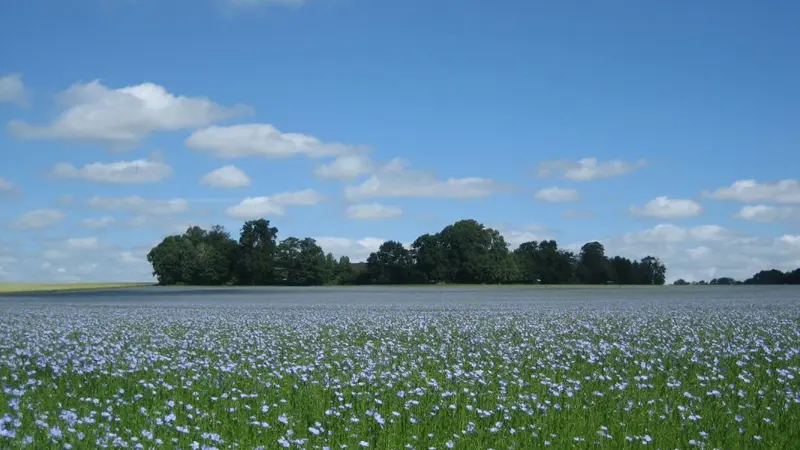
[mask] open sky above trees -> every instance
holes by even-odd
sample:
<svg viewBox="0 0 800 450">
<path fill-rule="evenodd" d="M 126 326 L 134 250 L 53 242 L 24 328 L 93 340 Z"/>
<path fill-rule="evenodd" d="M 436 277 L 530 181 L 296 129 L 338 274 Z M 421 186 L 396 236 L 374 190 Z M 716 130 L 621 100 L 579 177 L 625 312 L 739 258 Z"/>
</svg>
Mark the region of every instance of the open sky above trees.
<svg viewBox="0 0 800 450">
<path fill-rule="evenodd" d="M 764 268 L 790 271 L 800 266 L 800 125 L 800 60 L 795 56 L 800 40 L 800 5 L 790 2 L 763 4 L 721 1 L 591 5 L 574 2 L 432 2 L 173 0 L 55 2 L 34 0 L 0 4 L 0 43 L 0 82 L 0 281 L 152 280 L 147 253 L 167 235 L 184 232 L 189 225 L 222 225 L 237 238 L 242 223 L 266 217 L 282 236 L 310 237 L 332 256 L 362 263 L 388 239 L 409 248 L 415 239 L 463 219 L 473 219 L 497 231 L 514 251 L 523 242 L 556 240 L 560 249 L 578 254 L 585 242 L 601 242 L 606 253 L 635 260 L 656 255 L 668 269 L 666 282 L 730 277 L 743 281 Z"/>
</svg>

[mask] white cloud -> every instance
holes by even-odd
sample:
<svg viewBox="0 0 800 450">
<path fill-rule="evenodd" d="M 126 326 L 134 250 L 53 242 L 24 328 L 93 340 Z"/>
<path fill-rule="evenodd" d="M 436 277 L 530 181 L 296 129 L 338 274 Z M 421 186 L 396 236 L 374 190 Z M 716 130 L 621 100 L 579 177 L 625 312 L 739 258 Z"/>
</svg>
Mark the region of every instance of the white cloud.
<svg viewBox="0 0 800 450">
<path fill-rule="evenodd" d="M 553 237 L 545 233 L 545 229 L 538 227 L 530 227 L 517 230 L 515 229 L 500 231 L 506 241 L 510 250 L 514 250 L 525 242 L 538 241 L 553 239 Z"/>
<path fill-rule="evenodd" d="M 94 196 L 88 202 L 89 206 L 97 209 L 123 211 L 146 216 L 165 215 L 185 213 L 189 211 L 189 204 L 187 200 L 179 198 L 169 199 L 164 200 L 160 199 L 145 199 L 139 196 L 117 197 Z"/>
<path fill-rule="evenodd" d="M 337 258 L 344 256 L 348 256 L 352 262 L 364 262 L 368 258 L 369 254 L 378 250 L 381 244 L 385 242 L 384 238 L 367 237 L 360 239 L 353 239 L 341 237 L 326 237 L 314 237 L 318 245 L 320 245 L 326 253 L 331 253 Z"/>
<path fill-rule="evenodd" d="M 159 224 L 163 225 L 163 221 L 153 217 L 144 215 L 137 215 L 122 222 L 121 225 L 128 227 L 141 227 L 159 225 Z"/>
<path fill-rule="evenodd" d="M 6 272 L 2 277 L 4 280 L 18 282 L 102 282 L 153 281 L 152 268 L 146 260 L 146 255 L 152 246 L 144 246 L 140 248 L 124 248 L 106 252 L 100 242 L 96 246 L 92 239 L 79 238 L 70 244 L 66 241 L 59 242 L 57 246 L 36 254 L 20 254 L 13 265 L 5 266 Z"/>
<path fill-rule="evenodd" d="M 120 184 L 147 183 L 158 182 L 170 177 L 173 173 L 172 167 L 162 162 L 143 159 L 128 161 L 119 161 L 108 163 L 95 162 L 79 168 L 67 163 L 60 163 L 55 165 L 51 173 L 54 177 L 77 179 L 94 182 Z"/>
<path fill-rule="evenodd" d="M 272 198 L 276 203 L 284 205 L 299 206 L 313 206 L 318 204 L 323 200 L 323 196 L 313 189 L 306 189 L 301 191 L 289 192 L 285 192 L 273 195 Z"/>
<path fill-rule="evenodd" d="M 100 243 L 98 237 L 86 237 L 82 238 L 69 238 L 64 241 L 64 245 L 67 249 L 72 250 L 92 250 L 100 248 Z"/>
<path fill-rule="evenodd" d="M 16 189 L 15 185 L 9 181 L 2 177 L 0 177 L 0 192 L 5 192 L 7 193 L 15 191 Z"/>
<path fill-rule="evenodd" d="M 745 235 L 718 225 L 711 224 L 692 227 L 681 227 L 670 224 L 660 224 L 651 228 L 600 241 L 606 246 L 606 253 L 613 256 L 617 254 L 638 259 L 647 255 L 657 256 L 664 262 L 668 270 L 668 282 L 680 278 L 692 281 L 727 276 L 743 280 L 764 269 L 794 270 L 800 260 L 800 236 L 788 235 L 772 238 Z"/>
<path fill-rule="evenodd" d="M 109 216 L 101 216 L 103 217 L 87 218 L 82 220 L 82 225 L 86 228 L 95 229 L 104 228 L 113 224 L 116 223 L 116 218 Z"/>
<path fill-rule="evenodd" d="M 794 179 L 785 179 L 772 183 L 761 183 L 753 179 L 737 180 L 730 186 L 717 189 L 712 192 L 704 191 L 704 195 L 710 198 L 718 200 L 728 200 L 751 203 L 757 202 L 778 203 L 800 203 L 800 182 Z"/>
<path fill-rule="evenodd" d="M 736 237 L 738 233 L 718 225 L 700 225 L 689 228 L 689 236 L 694 239 L 701 241 L 724 241 Z"/>
<path fill-rule="evenodd" d="M 47 249 L 43 254 L 43 258 L 47 261 L 57 261 L 69 259 L 72 255 L 70 253 L 64 250 L 58 249 Z"/>
<path fill-rule="evenodd" d="M 682 227 L 671 224 L 659 224 L 651 228 L 636 232 L 626 233 L 621 237 L 624 242 L 629 244 L 653 242 L 673 242 L 696 241 L 704 242 L 711 241 L 720 241 L 733 238 L 738 235 L 734 232 L 718 225 L 701 225 L 689 228 Z"/>
<path fill-rule="evenodd" d="M 195 131 L 186 141 L 186 145 L 193 149 L 203 151 L 219 158 L 236 158 L 252 156 L 260 156 L 270 158 L 286 158 L 302 155 L 313 157 L 336 156 L 364 150 L 363 148 L 339 143 L 326 143 L 312 136 L 298 133 L 283 133 L 271 124 L 261 124 L 255 123 L 226 126 L 212 126 Z"/>
<path fill-rule="evenodd" d="M 203 176 L 201 183 L 212 188 L 229 189 L 240 188 L 249 186 L 251 182 L 250 178 L 240 169 L 233 165 L 226 165 L 210 172 Z"/>
<path fill-rule="evenodd" d="M 358 220 L 372 220 L 393 218 L 401 216 L 403 212 L 400 208 L 392 206 L 383 205 L 374 201 L 373 203 L 357 204 L 349 206 L 344 213 L 348 218 Z"/>
<path fill-rule="evenodd" d="M 350 200 L 355 200 L 371 198 L 398 198 L 402 197 L 411 198 L 433 197 L 444 198 L 470 198 L 487 197 L 501 190 L 500 186 L 495 182 L 489 179 L 475 177 L 438 179 L 431 173 L 406 168 L 407 162 L 397 158 L 381 168 L 372 176 L 359 185 L 345 187 L 345 196 Z"/>
<path fill-rule="evenodd" d="M 788 221 L 800 220 L 800 208 L 792 206 L 771 206 L 761 204 L 757 205 L 747 205 L 742 207 L 736 216 L 740 219 L 757 222 L 765 222 Z"/>
<path fill-rule="evenodd" d="M 367 155 L 355 153 L 340 156 L 329 163 L 317 166 L 314 171 L 316 176 L 323 179 L 348 180 L 370 173 L 374 168 L 374 164 Z"/>
<path fill-rule="evenodd" d="M 578 190 L 553 186 L 553 187 L 540 189 L 534 196 L 536 200 L 552 203 L 563 202 L 574 202 L 580 200 L 580 194 Z"/>
<path fill-rule="evenodd" d="M 248 197 L 244 199 L 237 205 L 227 208 L 226 213 L 229 217 L 246 220 L 262 218 L 269 216 L 280 216 L 286 214 L 283 206 L 278 204 L 265 195 L 261 197 Z"/>
<path fill-rule="evenodd" d="M 681 242 L 686 240 L 689 235 L 687 228 L 677 226 L 672 224 L 659 224 L 649 229 L 624 234 L 622 238 L 625 243 L 630 244 L 642 243 L 663 242 Z"/>
<path fill-rule="evenodd" d="M 539 176 L 548 176 L 554 171 L 560 171 L 562 178 L 573 181 L 588 181 L 605 178 L 612 178 L 628 174 L 646 165 L 644 161 L 639 161 L 634 163 L 621 160 L 612 160 L 600 162 L 595 158 L 584 158 L 577 161 L 570 161 L 562 160 L 542 162 L 539 166 Z"/>
<path fill-rule="evenodd" d="M 785 234 L 778 238 L 778 242 L 789 246 L 795 248 L 800 249 L 800 235 L 791 235 Z"/>
<path fill-rule="evenodd" d="M 313 206 L 318 204 L 323 200 L 323 196 L 317 192 L 311 189 L 301 190 L 302 191 L 280 193 L 271 196 L 253 197 L 248 197 L 244 199 L 238 204 L 227 209 L 226 213 L 229 217 L 246 220 L 261 218 L 272 215 L 280 216 L 285 214 L 285 206 Z"/>
<path fill-rule="evenodd" d="M 629 210 L 631 214 L 638 216 L 645 217 L 665 219 L 676 219 L 694 217 L 700 215 L 703 211 L 702 205 L 690 199 L 674 199 L 664 196 L 660 196 L 648 202 L 642 207 L 632 206 Z"/>
<path fill-rule="evenodd" d="M 12 227 L 20 229 L 39 229 L 52 227 L 58 224 L 66 217 L 64 213 L 57 209 L 37 209 L 24 213 L 12 222 Z"/>
<path fill-rule="evenodd" d="M 25 88 L 22 79 L 21 74 L 15 73 L 16 74 L 11 74 L 0 77 L 0 103 L 6 102 L 9 103 L 14 103 L 22 106 L 26 104 L 26 97 Z"/>
<path fill-rule="evenodd" d="M 131 251 L 121 251 L 117 253 L 117 260 L 125 265 L 131 265 L 150 266 L 150 264 L 147 260 L 145 256 L 136 253 Z"/>
<path fill-rule="evenodd" d="M 116 146 L 131 147 L 150 134 L 161 131 L 173 131 L 200 127 L 236 116 L 252 113 L 251 108 L 239 105 L 232 107 L 221 106 L 204 97 L 188 97 L 172 95 L 162 86 L 152 83 L 144 83 L 112 90 L 96 80 L 88 83 L 76 83 L 57 97 L 64 110 L 54 122 L 47 126 L 32 125 L 19 121 L 12 121 L 7 128 L 19 138 L 58 139 L 95 142 Z"/>
</svg>

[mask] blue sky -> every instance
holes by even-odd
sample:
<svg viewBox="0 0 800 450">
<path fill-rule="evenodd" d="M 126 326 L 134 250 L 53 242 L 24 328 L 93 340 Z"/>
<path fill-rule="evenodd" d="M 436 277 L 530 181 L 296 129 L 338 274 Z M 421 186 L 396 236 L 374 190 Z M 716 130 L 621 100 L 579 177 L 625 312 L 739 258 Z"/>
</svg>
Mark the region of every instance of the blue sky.
<svg viewBox="0 0 800 450">
<path fill-rule="evenodd" d="M 800 122 L 800 60 L 795 56 L 800 40 L 800 6 L 793 2 L 679 1 L 634 5 L 629 2 L 542 2 L 313 0 L 272 2 L 264 0 L 78 0 L 71 2 L 33 0 L 0 4 L 0 223 L 0 280 L 107 280 L 150 278 L 144 255 L 155 242 L 191 224 L 221 223 L 236 234 L 243 220 L 267 215 L 283 236 L 313 236 L 329 251 L 362 259 L 385 238 L 407 242 L 462 218 L 474 218 L 501 230 L 513 246 L 530 239 L 554 238 L 571 249 L 589 240 L 602 240 L 610 254 L 661 256 L 669 270 L 669 278 L 745 277 L 762 268 L 800 267 Z"/>
</svg>

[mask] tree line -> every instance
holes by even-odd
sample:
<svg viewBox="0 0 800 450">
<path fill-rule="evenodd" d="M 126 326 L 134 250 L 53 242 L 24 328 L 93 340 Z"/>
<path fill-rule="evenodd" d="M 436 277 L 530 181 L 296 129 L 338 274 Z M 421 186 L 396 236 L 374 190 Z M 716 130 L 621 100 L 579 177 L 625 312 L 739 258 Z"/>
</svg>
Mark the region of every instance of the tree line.
<svg viewBox="0 0 800 450">
<path fill-rule="evenodd" d="M 608 257 L 602 244 L 598 242 L 585 243 L 578 253 L 559 248 L 555 240 L 532 241 L 523 243 L 512 252 L 500 232 L 471 219 L 458 221 L 433 234 L 422 234 L 408 247 L 397 241 L 386 241 L 362 263 L 352 263 L 347 256 L 336 258 L 322 249 L 314 239 L 290 237 L 279 241 L 278 230 L 266 218 L 244 222 L 237 241 L 221 226 L 213 226 L 209 231 L 193 225 L 185 233 L 166 237 L 148 253 L 147 258 L 153 267 L 153 274 L 161 285 L 283 285 L 298 286 L 362 284 L 427 284 L 431 283 L 500 284 L 522 283 L 535 284 L 665 284 L 666 268 L 657 257 L 647 256 L 637 261 L 618 256 Z"/>
<path fill-rule="evenodd" d="M 683 279 L 676 280 L 673 284 L 678 285 L 772 285 L 796 285 L 800 284 L 800 268 L 790 271 L 781 271 L 777 269 L 762 270 L 755 274 L 751 277 L 743 281 L 738 280 L 728 277 L 715 278 L 708 282 L 704 280 L 696 281 L 690 283 Z"/>
</svg>

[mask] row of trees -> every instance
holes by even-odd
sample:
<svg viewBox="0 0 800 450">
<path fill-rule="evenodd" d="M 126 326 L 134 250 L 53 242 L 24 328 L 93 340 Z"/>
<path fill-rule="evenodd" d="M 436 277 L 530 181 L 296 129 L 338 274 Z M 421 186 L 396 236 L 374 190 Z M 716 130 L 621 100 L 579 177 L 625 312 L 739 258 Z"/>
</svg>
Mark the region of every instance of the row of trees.
<svg viewBox="0 0 800 450">
<path fill-rule="evenodd" d="M 598 242 L 587 243 L 576 253 L 559 248 L 555 240 L 525 242 L 511 252 L 501 233 L 474 220 L 460 220 L 436 233 L 419 236 L 409 248 L 396 241 L 386 241 L 362 263 L 353 263 L 345 256 L 338 259 L 323 250 L 314 239 L 289 237 L 279 241 L 277 229 L 264 219 L 245 222 L 236 241 L 219 225 L 206 230 L 196 226 L 188 228 L 184 234 L 169 236 L 150 251 L 147 257 L 160 284 L 219 285 L 235 284 L 248 285 L 399 284 L 450 283 L 639 284 L 665 284 L 666 268 L 658 258 L 648 256 L 636 262 L 619 256 L 607 257 L 603 245 Z"/>
<path fill-rule="evenodd" d="M 703 280 L 690 283 L 680 278 L 673 283 L 676 285 L 687 285 L 691 284 L 704 285 L 779 285 L 787 284 L 790 285 L 796 285 L 800 284 L 800 268 L 790 271 L 784 272 L 776 269 L 764 270 L 760 271 L 749 278 L 743 281 L 736 280 L 728 277 L 715 278 L 708 282 Z"/>
</svg>

